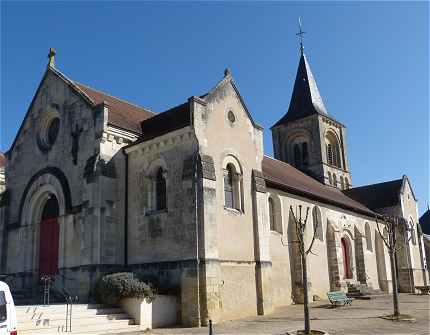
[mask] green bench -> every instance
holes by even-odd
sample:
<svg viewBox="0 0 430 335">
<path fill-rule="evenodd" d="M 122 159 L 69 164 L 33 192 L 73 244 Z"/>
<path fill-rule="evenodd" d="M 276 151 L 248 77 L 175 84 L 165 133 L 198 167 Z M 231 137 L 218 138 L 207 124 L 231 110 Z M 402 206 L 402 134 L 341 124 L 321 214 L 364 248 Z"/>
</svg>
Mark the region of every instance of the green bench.
<svg viewBox="0 0 430 335">
<path fill-rule="evenodd" d="M 424 285 L 426 286 L 415 286 L 416 289 L 419 290 L 421 295 L 428 295 L 430 292 L 430 286 L 428 285 Z"/>
<path fill-rule="evenodd" d="M 331 292 L 328 292 L 327 295 L 329 300 L 334 307 L 337 307 L 338 304 L 342 304 L 343 306 L 347 305 L 351 305 L 351 303 L 353 300 L 354 299 L 350 298 L 347 297 L 345 292 L 339 291 L 335 291 Z"/>
</svg>

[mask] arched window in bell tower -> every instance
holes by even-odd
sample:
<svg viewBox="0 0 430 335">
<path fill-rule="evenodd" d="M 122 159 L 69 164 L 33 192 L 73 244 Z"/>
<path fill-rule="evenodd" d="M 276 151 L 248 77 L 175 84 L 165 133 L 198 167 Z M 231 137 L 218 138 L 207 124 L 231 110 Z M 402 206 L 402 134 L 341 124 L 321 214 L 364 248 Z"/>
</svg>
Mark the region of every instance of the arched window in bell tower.
<svg viewBox="0 0 430 335">
<path fill-rule="evenodd" d="M 302 145 L 302 160 L 303 166 L 308 166 L 309 162 L 309 159 L 308 146 L 307 142 L 303 142 Z"/>
<path fill-rule="evenodd" d="M 335 134 L 331 132 L 327 132 L 325 139 L 326 148 L 327 164 L 334 166 L 338 168 L 342 168 L 340 152 L 340 146 L 337 138 Z"/>
<path fill-rule="evenodd" d="M 300 147 L 299 144 L 295 143 L 293 148 L 294 154 L 294 166 L 298 168 L 300 168 L 302 164 L 301 153 Z"/>
<path fill-rule="evenodd" d="M 295 141 L 292 146 L 292 150 L 290 151 L 292 155 L 292 163 L 290 159 L 290 161 L 296 168 L 301 169 L 308 166 L 309 164 L 309 155 L 308 142 L 302 140 L 300 141 Z"/>
</svg>

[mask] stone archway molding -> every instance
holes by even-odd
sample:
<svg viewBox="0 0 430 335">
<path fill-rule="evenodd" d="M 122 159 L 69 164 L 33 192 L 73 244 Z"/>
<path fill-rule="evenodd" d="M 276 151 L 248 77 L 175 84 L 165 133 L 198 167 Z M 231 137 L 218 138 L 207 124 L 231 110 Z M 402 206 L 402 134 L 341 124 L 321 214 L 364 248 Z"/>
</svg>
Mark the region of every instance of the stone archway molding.
<svg viewBox="0 0 430 335">
<path fill-rule="evenodd" d="M 30 225 L 40 221 L 42 208 L 44 204 L 51 194 L 55 195 L 58 201 L 60 217 L 66 215 L 72 208 L 71 194 L 69 185 L 66 177 L 60 169 L 56 167 L 48 167 L 41 170 L 32 177 L 27 184 L 22 196 L 20 205 L 19 220 L 19 225 Z"/>
</svg>

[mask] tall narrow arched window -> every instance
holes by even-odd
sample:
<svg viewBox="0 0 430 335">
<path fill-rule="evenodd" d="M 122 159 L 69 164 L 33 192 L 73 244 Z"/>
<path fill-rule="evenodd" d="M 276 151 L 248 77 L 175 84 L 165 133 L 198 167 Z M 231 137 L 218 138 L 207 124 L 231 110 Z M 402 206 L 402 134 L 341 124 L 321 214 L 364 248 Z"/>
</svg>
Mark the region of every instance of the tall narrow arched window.
<svg viewBox="0 0 430 335">
<path fill-rule="evenodd" d="M 309 163 L 309 159 L 308 144 L 307 142 L 303 142 L 302 145 L 302 162 L 303 166 L 307 166 Z"/>
<path fill-rule="evenodd" d="M 268 197 L 269 216 L 270 230 L 273 231 L 277 232 L 281 234 L 283 233 L 282 223 L 281 208 L 281 204 L 279 199 L 276 195 L 272 195 Z"/>
<path fill-rule="evenodd" d="M 330 143 L 326 145 L 327 155 L 327 161 L 329 165 L 333 165 L 333 149 L 331 144 Z"/>
<path fill-rule="evenodd" d="M 337 178 L 336 174 L 333 174 L 333 186 L 336 187 L 337 187 Z"/>
<path fill-rule="evenodd" d="M 275 229 L 275 220 L 276 222 L 275 213 L 274 202 L 272 197 L 269 197 L 268 201 L 269 209 L 269 214 L 270 226 L 270 230 L 274 231 Z"/>
<path fill-rule="evenodd" d="M 295 143 L 293 148 L 294 152 L 294 163 L 295 167 L 300 168 L 302 165 L 302 155 L 299 144 Z"/>
<path fill-rule="evenodd" d="M 414 245 L 418 244 L 417 243 L 416 235 L 415 230 L 415 225 L 412 219 L 410 219 L 410 225 L 409 227 L 411 235 L 411 240 Z"/>
<path fill-rule="evenodd" d="M 226 173 L 224 175 L 224 185 L 225 203 L 225 207 L 230 208 L 234 208 L 233 199 L 234 199 L 233 190 L 233 179 L 234 167 L 230 164 L 228 164 L 226 169 Z"/>
<path fill-rule="evenodd" d="M 365 231 L 366 247 L 368 251 L 373 251 L 372 240 L 371 231 L 369 223 L 366 222 L 365 225 Z"/>
<path fill-rule="evenodd" d="M 350 184 L 348 179 L 349 178 L 345 177 L 345 189 L 349 189 L 350 188 Z"/>
<path fill-rule="evenodd" d="M 224 208 L 235 209 L 243 213 L 243 191 L 242 170 L 241 166 L 239 162 L 235 157 L 231 156 L 227 156 L 223 164 L 224 198 Z"/>
<path fill-rule="evenodd" d="M 328 177 L 330 186 L 331 185 L 333 185 L 332 175 L 331 172 L 328 172 Z"/>
<path fill-rule="evenodd" d="M 157 171 L 155 178 L 155 209 L 158 210 L 163 210 L 167 208 L 166 193 L 166 182 L 164 174 L 163 169 L 160 167 Z"/>
<path fill-rule="evenodd" d="M 330 165 L 340 168 L 342 167 L 341 161 L 341 157 L 340 153 L 341 153 L 339 142 L 336 135 L 331 131 L 330 131 L 326 134 L 325 138 L 326 148 L 327 163 Z"/>
<path fill-rule="evenodd" d="M 321 211 L 318 206 L 315 206 L 312 210 L 313 225 L 315 232 L 315 237 L 320 240 L 323 241 L 323 233 L 322 218 Z"/>
<path fill-rule="evenodd" d="M 342 175 L 340 178 L 341 188 L 342 190 L 345 189 L 344 177 Z"/>
</svg>

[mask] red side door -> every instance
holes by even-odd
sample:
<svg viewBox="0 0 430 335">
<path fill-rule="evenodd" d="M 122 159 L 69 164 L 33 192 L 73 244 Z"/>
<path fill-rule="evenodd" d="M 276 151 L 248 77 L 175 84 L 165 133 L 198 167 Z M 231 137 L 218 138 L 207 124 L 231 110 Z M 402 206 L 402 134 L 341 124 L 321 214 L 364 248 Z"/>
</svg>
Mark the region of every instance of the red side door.
<svg viewBox="0 0 430 335">
<path fill-rule="evenodd" d="M 42 221 L 40 226 L 39 253 L 39 276 L 48 275 L 55 275 L 58 271 L 58 261 L 59 239 L 59 227 L 57 218 L 49 218 Z"/>
</svg>

